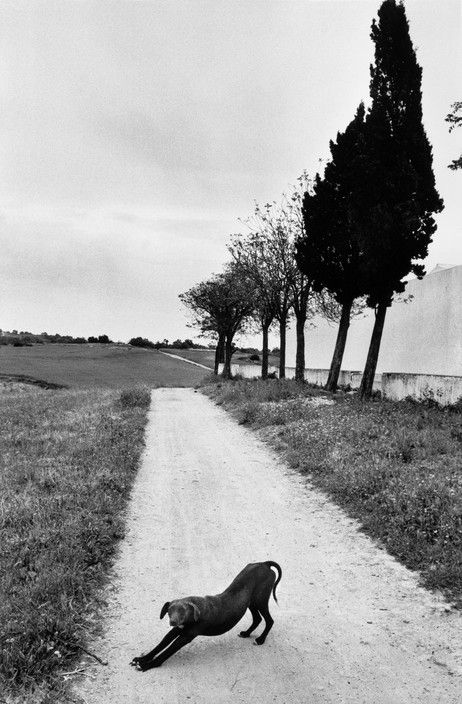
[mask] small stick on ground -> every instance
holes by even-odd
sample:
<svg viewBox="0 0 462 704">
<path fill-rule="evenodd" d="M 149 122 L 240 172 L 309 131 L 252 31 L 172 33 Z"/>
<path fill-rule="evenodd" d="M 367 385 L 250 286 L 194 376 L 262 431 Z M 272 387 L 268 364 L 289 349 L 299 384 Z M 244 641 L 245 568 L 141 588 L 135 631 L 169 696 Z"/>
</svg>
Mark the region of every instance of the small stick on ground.
<svg viewBox="0 0 462 704">
<path fill-rule="evenodd" d="M 98 661 L 101 665 L 106 666 L 108 665 L 108 661 L 102 659 L 98 656 L 92 652 L 80 645 L 78 645 L 78 648 L 83 652 Z"/>
</svg>

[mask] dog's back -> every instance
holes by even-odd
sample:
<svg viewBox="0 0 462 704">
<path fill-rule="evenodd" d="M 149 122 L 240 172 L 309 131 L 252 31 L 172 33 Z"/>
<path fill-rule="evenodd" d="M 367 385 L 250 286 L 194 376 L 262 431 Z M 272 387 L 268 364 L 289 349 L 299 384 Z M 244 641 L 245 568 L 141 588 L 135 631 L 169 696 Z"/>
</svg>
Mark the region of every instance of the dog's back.
<svg viewBox="0 0 462 704">
<path fill-rule="evenodd" d="M 276 592 L 276 587 L 282 576 L 282 569 L 278 563 L 271 561 L 264 562 L 248 563 L 244 568 L 236 577 L 225 591 L 232 594 L 243 590 L 247 592 L 249 597 L 250 602 L 259 601 L 266 596 L 266 603 L 268 602 L 272 589 L 274 598 L 277 603 Z M 277 578 L 271 567 L 274 567 L 278 573 Z"/>
</svg>

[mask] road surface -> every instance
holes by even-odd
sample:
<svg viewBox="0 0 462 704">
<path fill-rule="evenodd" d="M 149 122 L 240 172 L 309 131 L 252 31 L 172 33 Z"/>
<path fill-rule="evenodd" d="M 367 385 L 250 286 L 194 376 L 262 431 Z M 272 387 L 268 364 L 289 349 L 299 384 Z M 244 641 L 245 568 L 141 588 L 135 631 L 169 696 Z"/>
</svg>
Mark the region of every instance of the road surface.
<svg viewBox="0 0 462 704">
<path fill-rule="evenodd" d="M 133 492 L 128 519 L 128 528 L 106 597 L 109 603 L 104 615 L 104 636 L 90 648 L 110 663 L 105 667 L 86 657 L 82 664 L 85 670 L 72 689 L 87 704 L 233 703 L 324 704 L 330 703 L 379 704 L 459 704 L 462 699 L 461 615 L 447 608 L 444 601 L 417 586 L 417 578 L 358 531 L 356 523 L 280 461 L 254 434 L 242 427 L 204 396 L 190 389 L 164 388 L 153 391 L 145 454 Z M 214 638 L 198 638 L 157 669 L 142 674 L 128 665 L 132 657 L 151 649 L 167 631 L 168 623 L 158 619 L 163 602 L 191 594 L 215 594 L 223 590 L 247 562 L 274 559 L 282 565 L 283 576 L 278 588 L 279 605 L 269 602 L 275 624 L 264 646 L 253 647 L 253 639 L 241 640 L 236 634 L 250 622 L 250 613 L 230 633 Z"/>
</svg>

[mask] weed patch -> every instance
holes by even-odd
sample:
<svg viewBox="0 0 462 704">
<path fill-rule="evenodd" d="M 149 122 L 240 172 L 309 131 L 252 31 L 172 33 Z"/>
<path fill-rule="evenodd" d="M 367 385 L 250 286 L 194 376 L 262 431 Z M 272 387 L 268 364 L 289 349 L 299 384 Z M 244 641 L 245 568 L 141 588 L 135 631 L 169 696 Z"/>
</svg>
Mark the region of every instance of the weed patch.
<svg viewBox="0 0 462 704">
<path fill-rule="evenodd" d="M 2 659 L 0 669 L 0 682 L 6 692 L 30 696 L 36 686 L 48 692 L 46 702 L 61 691 L 59 671 L 72 666 L 95 623 L 95 614 L 98 608 L 98 590 L 102 586 L 117 543 L 124 533 L 124 511 L 141 453 L 146 415 L 146 397 L 137 391 L 127 396 L 131 401 L 124 404 L 118 392 L 108 390 L 80 391 L 17 388 L 13 384 L 8 393 L 0 393 L 0 434 L 2 446 L 0 480 L 2 549 L 0 555 L 0 618 L 2 625 Z"/>
<path fill-rule="evenodd" d="M 123 390 L 120 395 L 120 401 L 122 408 L 148 408 L 150 405 L 151 396 L 148 387 L 138 387 L 136 388 Z"/>
</svg>

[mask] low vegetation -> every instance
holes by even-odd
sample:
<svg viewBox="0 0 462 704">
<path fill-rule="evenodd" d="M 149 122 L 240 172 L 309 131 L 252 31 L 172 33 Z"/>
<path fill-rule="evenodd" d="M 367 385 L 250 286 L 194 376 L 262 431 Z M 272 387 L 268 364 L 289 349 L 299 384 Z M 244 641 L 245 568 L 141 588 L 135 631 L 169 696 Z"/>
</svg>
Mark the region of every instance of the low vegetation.
<svg viewBox="0 0 462 704">
<path fill-rule="evenodd" d="M 143 446 L 144 429 L 150 398 L 146 389 L 136 389 L 120 392 L 113 390 L 50 390 L 27 384 L 0 382 L 0 434 L 2 450 L 0 457 L 0 530 L 2 537 L 0 556 L 0 610 L 2 658 L 0 668 L 0 691 L 22 697 L 20 701 L 63 701 L 63 672 L 73 668 L 73 663 L 82 652 L 88 635 L 95 627 L 101 588 L 118 540 L 124 535 L 124 512 Z"/>
<path fill-rule="evenodd" d="M 430 588 L 438 589 L 462 608 L 462 415 L 459 409 L 442 409 L 433 404 L 379 401 L 361 402 L 355 395 L 341 394 L 333 395 L 289 381 L 210 381 L 202 390 L 234 414 L 240 422 L 260 431 L 296 470 L 307 476 L 313 484 L 329 493 L 349 514 L 359 520 L 365 532 L 382 542 L 388 551 L 410 568 L 420 571 L 423 583 Z"/>
</svg>

